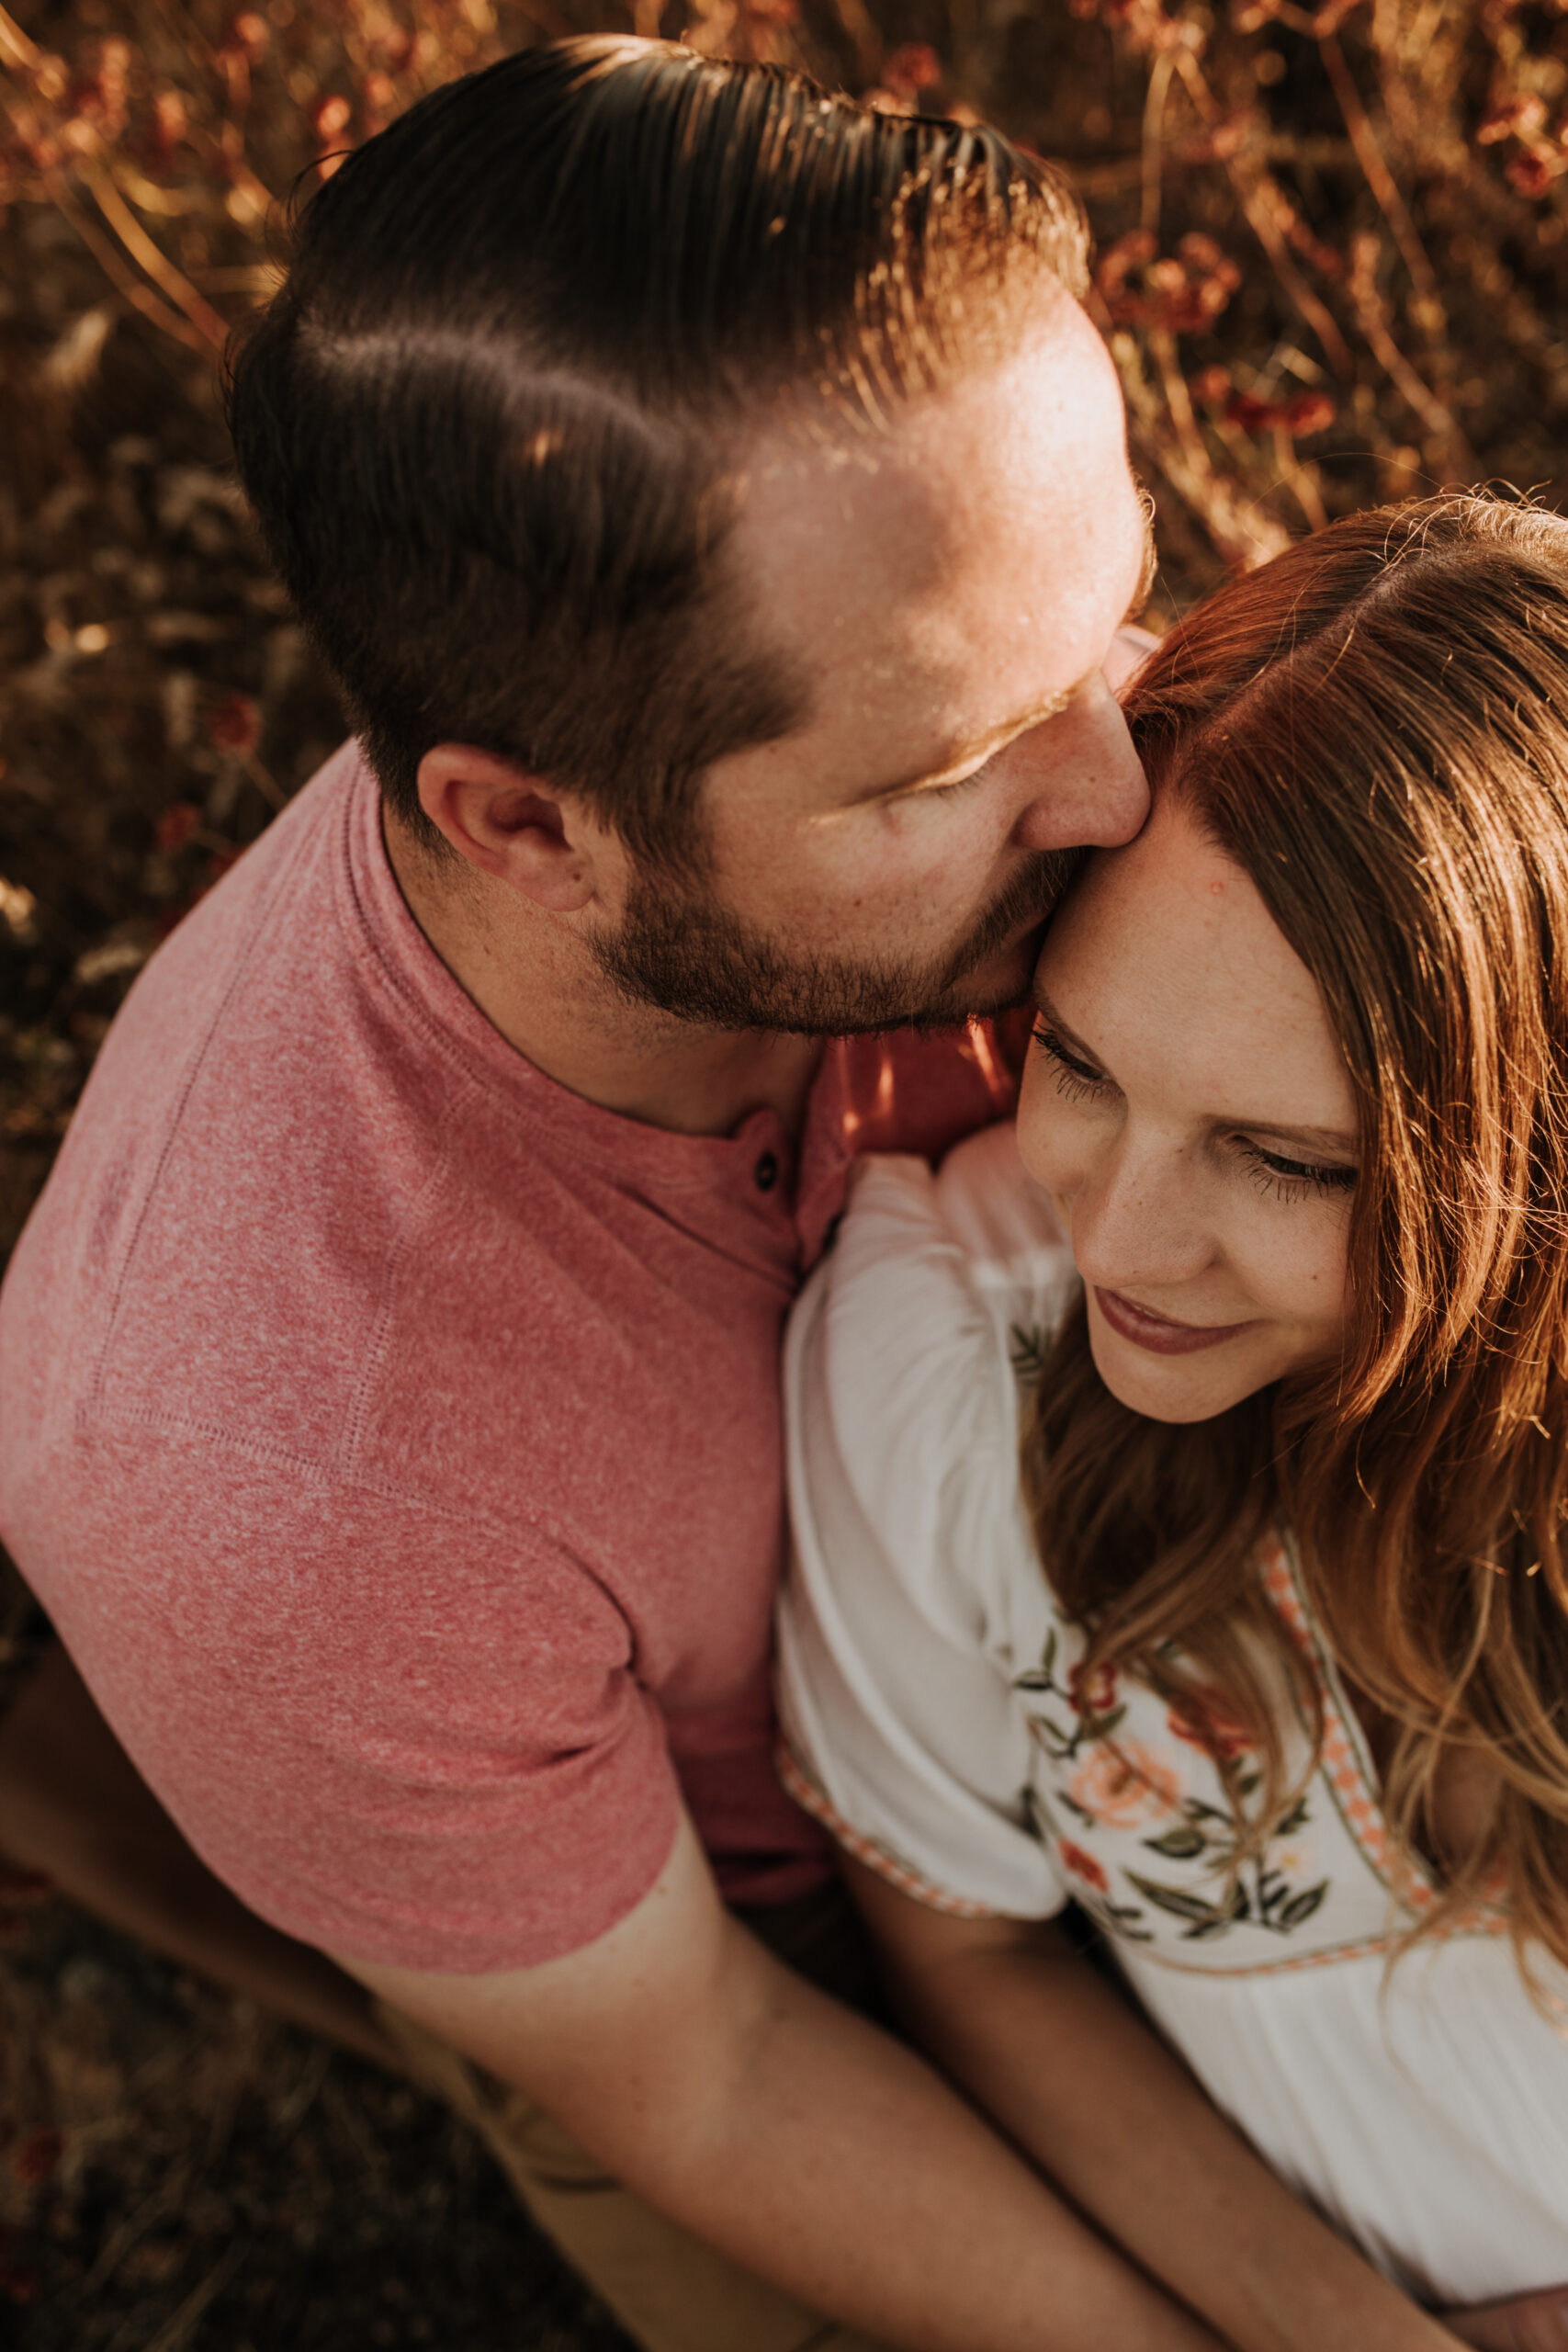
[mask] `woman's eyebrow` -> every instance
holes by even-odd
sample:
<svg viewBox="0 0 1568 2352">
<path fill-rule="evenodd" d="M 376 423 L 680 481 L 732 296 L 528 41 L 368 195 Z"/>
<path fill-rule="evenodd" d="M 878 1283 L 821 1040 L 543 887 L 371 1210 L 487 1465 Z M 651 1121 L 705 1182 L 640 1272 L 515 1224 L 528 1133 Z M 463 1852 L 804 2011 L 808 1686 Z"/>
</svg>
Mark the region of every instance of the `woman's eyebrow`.
<svg viewBox="0 0 1568 2352">
<path fill-rule="evenodd" d="M 1268 1118 L 1232 1117 L 1215 1123 L 1264 1133 L 1269 1136 L 1353 1158 L 1359 1147 L 1359 1136 L 1346 1132 L 1289 1124 Z"/>
<path fill-rule="evenodd" d="M 1054 1035 L 1098 1069 L 1103 1070 L 1104 1066 L 1099 1055 L 1063 1018 L 1047 994 L 1036 982 L 1032 987 L 1032 995 L 1038 1012 L 1049 1024 Z"/>
<path fill-rule="evenodd" d="M 1209 1123 L 1215 1129 L 1236 1129 L 1262 1133 L 1287 1142 L 1353 1159 L 1359 1147 L 1359 1137 L 1348 1132 L 1293 1124 L 1269 1117 L 1249 1117 L 1237 1114 L 1213 1114 Z M 1107 1077 L 1111 1076 L 1100 1055 L 1063 1019 L 1046 991 L 1036 983 L 1032 989 L 1032 1001 L 1055 1038 Z"/>
</svg>

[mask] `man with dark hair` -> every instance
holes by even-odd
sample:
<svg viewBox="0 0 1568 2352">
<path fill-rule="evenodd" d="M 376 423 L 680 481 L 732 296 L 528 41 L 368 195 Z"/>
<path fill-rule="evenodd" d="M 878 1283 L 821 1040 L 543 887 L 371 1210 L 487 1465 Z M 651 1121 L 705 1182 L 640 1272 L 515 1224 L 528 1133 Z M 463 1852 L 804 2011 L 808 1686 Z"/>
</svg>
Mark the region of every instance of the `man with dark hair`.
<svg viewBox="0 0 1568 2352">
<path fill-rule="evenodd" d="M 527 2200 L 645 2343 L 674 2352 L 793 2352 L 851 2341 L 817 2312 L 907 2346 L 1201 2348 L 1215 2339 L 1075 2215 L 901 2043 L 809 1980 L 852 1991 L 855 1955 L 818 1835 L 771 1770 L 768 1623 L 782 1541 L 776 1350 L 788 1301 L 829 1236 L 858 1150 L 940 1150 L 1009 1099 L 987 1016 L 1021 1001 L 1066 852 L 1134 833 L 1146 796 L 1105 671 L 1146 582 L 1147 533 L 1110 361 L 1084 314 L 1078 214 L 1053 176 L 987 132 L 871 115 L 784 72 L 716 64 L 657 43 L 546 46 L 435 94 L 348 160 L 305 210 L 287 285 L 235 356 L 231 409 L 241 472 L 305 624 L 339 680 L 359 731 L 147 968 L 108 1042 L 10 1277 L 0 1323 L 0 1524 L 92 1691 L 0 1771 L 5 1841 L 65 1853 L 68 1782 L 119 1739 L 186 1841 L 140 1795 L 114 1855 L 76 1826 L 77 1885 L 181 1950 L 180 1888 L 234 1973 L 247 1905 L 304 2014 L 343 2017 L 321 1951 L 387 2005 L 346 2028 L 367 2048 L 383 2032 L 482 2125 Z M 1204 2306 L 1243 2343 L 1269 2300 L 1242 2251 Z M 1176 2225 L 1111 2187 L 1106 2222 L 1157 2272 Z"/>
</svg>

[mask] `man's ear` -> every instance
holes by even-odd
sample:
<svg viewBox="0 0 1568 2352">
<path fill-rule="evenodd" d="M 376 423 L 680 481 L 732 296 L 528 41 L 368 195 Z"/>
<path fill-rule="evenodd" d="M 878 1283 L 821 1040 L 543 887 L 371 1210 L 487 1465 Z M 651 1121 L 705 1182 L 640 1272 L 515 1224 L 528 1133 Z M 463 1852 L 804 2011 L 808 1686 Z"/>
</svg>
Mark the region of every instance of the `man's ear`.
<svg viewBox="0 0 1568 2352">
<path fill-rule="evenodd" d="M 525 769 L 477 747 L 446 742 L 425 753 L 418 769 L 419 796 L 424 813 L 459 856 L 479 871 L 505 883 L 549 911 L 571 914 L 588 905 L 608 877 L 600 872 L 612 836 L 590 819 L 578 795 L 562 793 Z"/>
</svg>

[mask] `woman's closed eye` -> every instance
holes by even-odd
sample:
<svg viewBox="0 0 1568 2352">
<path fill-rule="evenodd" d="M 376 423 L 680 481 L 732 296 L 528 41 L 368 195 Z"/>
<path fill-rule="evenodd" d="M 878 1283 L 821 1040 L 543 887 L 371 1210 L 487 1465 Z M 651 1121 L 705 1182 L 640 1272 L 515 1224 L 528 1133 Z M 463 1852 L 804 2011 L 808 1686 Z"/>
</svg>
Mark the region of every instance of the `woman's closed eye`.
<svg viewBox="0 0 1568 2352">
<path fill-rule="evenodd" d="M 1354 1165 L 1303 1159 L 1269 1149 L 1246 1135 L 1238 1135 L 1231 1139 L 1249 1177 L 1258 1189 L 1280 1201 L 1297 1201 L 1314 1195 L 1345 1194 L 1354 1188 L 1358 1174 Z M 1115 1083 L 1077 1048 L 1070 1046 L 1044 1016 L 1037 1018 L 1032 1034 L 1035 1045 L 1054 1066 L 1057 1093 L 1070 1101 L 1101 1098 L 1116 1093 Z"/>
<path fill-rule="evenodd" d="M 1113 1090 L 1113 1082 L 1078 1053 L 1071 1049 L 1043 1017 L 1036 1021 L 1032 1034 L 1034 1042 L 1055 1067 L 1057 1091 L 1070 1101 Z"/>
<path fill-rule="evenodd" d="M 1357 1170 L 1352 1165 L 1303 1161 L 1267 1150 L 1250 1139 L 1241 1136 L 1235 1140 L 1258 1188 L 1281 1200 L 1301 1199 L 1314 1193 L 1349 1193 L 1357 1180 Z"/>
</svg>

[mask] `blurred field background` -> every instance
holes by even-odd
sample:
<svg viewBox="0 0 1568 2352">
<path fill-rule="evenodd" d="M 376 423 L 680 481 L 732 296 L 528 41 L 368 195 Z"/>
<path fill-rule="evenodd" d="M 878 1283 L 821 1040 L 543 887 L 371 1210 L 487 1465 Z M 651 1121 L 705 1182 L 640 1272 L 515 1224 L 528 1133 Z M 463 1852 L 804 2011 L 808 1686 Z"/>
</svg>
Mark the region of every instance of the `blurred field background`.
<svg viewBox="0 0 1568 2352">
<path fill-rule="evenodd" d="M 227 468 L 216 373 L 226 328 L 273 284 L 280 199 L 434 85 L 525 42 L 586 28 L 661 33 L 713 52 L 792 61 L 888 108 L 984 115 L 1073 171 L 1099 237 L 1096 303 L 1125 384 L 1138 465 L 1157 499 L 1162 572 L 1150 618 L 1157 627 L 1213 582 L 1348 508 L 1447 481 L 1503 481 L 1561 503 L 1568 476 L 1568 0 L 1333 0 L 1316 11 L 1281 0 L 1174 6 L 1148 0 L 80 0 L 0 12 L 0 1249 L 18 1232 L 116 1005 L 144 957 L 303 782 L 341 733 L 334 705 L 266 568 Z M 622 2341 L 526 2232 L 480 2151 L 440 2110 L 83 1921 L 39 1884 L 0 1876 L 0 2339 L 24 2352 L 301 2352 L 460 2343 L 471 2352 L 609 2352 Z M 0 1702 L 36 1652 L 42 1630 L 15 1579 L 0 1586 Z"/>
</svg>

